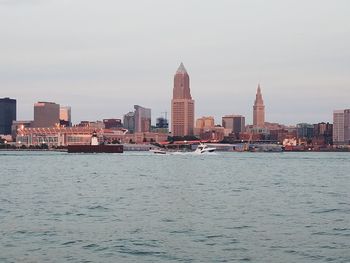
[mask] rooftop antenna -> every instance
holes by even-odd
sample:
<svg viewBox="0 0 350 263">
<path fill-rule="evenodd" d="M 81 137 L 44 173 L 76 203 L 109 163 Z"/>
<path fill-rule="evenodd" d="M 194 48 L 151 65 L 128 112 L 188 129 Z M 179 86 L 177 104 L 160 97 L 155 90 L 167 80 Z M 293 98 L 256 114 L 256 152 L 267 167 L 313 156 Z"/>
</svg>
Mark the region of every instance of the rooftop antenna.
<svg viewBox="0 0 350 263">
<path fill-rule="evenodd" d="M 160 113 L 163 114 L 164 113 L 164 116 L 167 121 L 167 111 L 165 111 Z"/>
</svg>

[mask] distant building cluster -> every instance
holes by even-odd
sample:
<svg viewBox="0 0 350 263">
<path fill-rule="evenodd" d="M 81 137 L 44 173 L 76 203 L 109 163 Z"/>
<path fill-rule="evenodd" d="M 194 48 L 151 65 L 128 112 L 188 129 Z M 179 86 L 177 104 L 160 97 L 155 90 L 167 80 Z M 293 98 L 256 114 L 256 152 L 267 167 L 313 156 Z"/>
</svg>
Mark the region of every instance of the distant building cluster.
<svg viewBox="0 0 350 263">
<path fill-rule="evenodd" d="M 158 143 L 170 140 L 178 140 L 195 139 L 213 142 L 232 143 L 246 142 L 263 143 L 274 143 L 289 147 L 311 147 L 315 148 L 330 147 L 350 147 L 350 109 L 334 110 L 333 115 L 333 123 L 322 122 L 317 124 L 299 123 L 294 126 L 288 126 L 277 123 L 265 122 L 265 107 L 260 84 L 258 85 L 252 111 L 253 123 L 246 125 L 245 116 L 237 114 L 224 115 L 221 119 L 221 123 L 217 124 L 213 116 L 205 116 L 195 119 L 195 102 L 191 95 L 189 75 L 182 62 L 174 75 L 173 95 L 171 101 L 171 122 L 169 126 L 166 112 L 157 118 L 154 127 L 152 121 L 151 109 L 138 105 L 134 105 L 134 110 L 127 113 L 121 118 L 107 118 L 100 121 L 81 121 L 76 124 L 72 124 L 72 111 L 70 106 L 61 106 L 54 102 L 46 102 L 40 101 L 34 104 L 34 120 L 17 120 L 17 103 L 15 99 L 5 98 L 0 99 L 0 144 L 5 142 L 27 147 L 36 146 L 44 144 L 53 147 L 82 144 L 89 144 L 92 132 L 96 132 L 100 143 Z"/>
</svg>

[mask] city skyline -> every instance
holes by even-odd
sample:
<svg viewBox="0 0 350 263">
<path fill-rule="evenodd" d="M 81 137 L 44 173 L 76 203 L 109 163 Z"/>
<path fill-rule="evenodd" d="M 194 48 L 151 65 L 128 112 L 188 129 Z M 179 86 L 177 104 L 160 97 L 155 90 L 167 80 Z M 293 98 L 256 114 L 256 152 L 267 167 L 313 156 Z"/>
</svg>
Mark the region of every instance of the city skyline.
<svg viewBox="0 0 350 263">
<path fill-rule="evenodd" d="M 33 119 L 32 104 L 37 101 L 52 101 L 73 107 L 73 121 L 121 117 L 131 105 L 137 104 L 152 108 L 152 119 L 157 119 L 165 110 L 170 114 L 169 98 L 171 94 L 174 66 L 183 61 L 189 70 L 192 82 L 192 95 L 196 100 L 196 117 L 214 115 L 216 123 L 220 123 L 221 117 L 228 114 L 240 114 L 247 117 L 246 123 L 253 123 L 251 109 L 256 86 L 260 83 L 264 93 L 266 121 L 295 125 L 300 122 L 311 122 L 332 121 L 332 110 L 348 108 L 350 82 L 348 77 L 350 56 L 350 20 L 347 14 L 350 4 L 346 1 L 309 1 L 301 6 L 293 1 L 278 2 L 274 1 L 228 1 L 214 2 L 182 1 L 176 6 L 167 5 L 164 1 L 154 0 L 153 4 L 115 1 L 12 1 L 1 0 L 0 5 L 0 23 L 7 26 L 0 28 L 4 41 L 0 43 L 3 52 L 0 67 L 2 97 L 16 98 L 18 102 L 18 119 Z M 80 12 L 82 4 L 85 12 Z"/>
</svg>

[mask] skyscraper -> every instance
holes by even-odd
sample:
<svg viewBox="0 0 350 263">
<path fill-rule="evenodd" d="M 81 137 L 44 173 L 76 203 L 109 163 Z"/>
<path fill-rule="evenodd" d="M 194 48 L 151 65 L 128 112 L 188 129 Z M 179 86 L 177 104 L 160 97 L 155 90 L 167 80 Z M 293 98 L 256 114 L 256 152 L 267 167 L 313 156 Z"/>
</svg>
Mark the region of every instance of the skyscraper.
<svg viewBox="0 0 350 263">
<path fill-rule="evenodd" d="M 1 99 L 0 100 L 0 134 L 5 135 L 11 134 L 11 130 L 12 122 L 16 120 L 16 100 L 14 99 L 7 98 L 3 98 Z"/>
<path fill-rule="evenodd" d="M 264 127 L 265 123 L 265 108 L 263 100 L 261 90 L 260 85 L 259 83 L 257 90 L 256 97 L 253 108 L 253 126 L 261 128 Z"/>
<path fill-rule="evenodd" d="M 346 144 L 350 145 L 350 109 L 345 109 L 344 112 L 344 139 Z"/>
<path fill-rule="evenodd" d="M 333 113 L 333 143 L 336 145 L 350 144 L 350 109 L 346 109 L 344 110 L 335 110 Z"/>
<path fill-rule="evenodd" d="M 171 103 L 171 131 L 173 136 L 182 136 L 193 135 L 194 123 L 194 101 L 191 96 L 190 91 L 190 83 L 189 76 L 182 62 L 181 63 L 174 77 L 174 81 L 173 96 Z"/>
<path fill-rule="evenodd" d="M 134 105 L 135 113 L 135 132 L 150 132 L 151 126 L 151 109 L 142 107 L 138 105 Z"/>
<path fill-rule="evenodd" d="M 48 127 L 53 127 L 59 124 L 60 122 L 59 118 L 60 116 L 60 105 L 52 102 L 39 102 L 34 104 L 34 118 L 33 127 L 37 128 Z"/>
</svg>

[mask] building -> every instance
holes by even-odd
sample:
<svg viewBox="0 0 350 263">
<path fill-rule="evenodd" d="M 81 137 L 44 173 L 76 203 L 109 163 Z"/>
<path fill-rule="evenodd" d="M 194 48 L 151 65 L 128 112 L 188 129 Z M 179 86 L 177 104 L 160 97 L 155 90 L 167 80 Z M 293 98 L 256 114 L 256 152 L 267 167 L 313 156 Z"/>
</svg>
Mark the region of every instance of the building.
<svg viewBox="0 0 350 263">
<path fill-rule="evenodd" d="M 163 128 L 168 129 L 169 127 L 168 121 L 167 119 L 163 117 L 159 117 L 158 119 L 157 117 L 156 124 L 156 128 Z"/>
<path fill-rule="evenodd" d="M 229 133 L 233 133 L 238 134 L 245 131 L 245 117 L 241 115 L 227 115 L 223 117 L 222 118 L 222 125 L 225 129 L 229 129 L 231 132 Z"/>
<path fill-rule="evenodd" d="M 225 128 L 219 125 L 215 125 L 215 122 L 214 117 L 210 116 L 204 116 L 202 117 L 197 119 L 196 122 L 196 126 L 194 129 L 194 135 L 197 137 L 201 140 L 205 140 L 215 142 L 221 141 L 225 138 L 224 137 L 229 135 L 230 131 L 229 129 L 225 129 Z"/>
<path fill-rule="evenodd" d="M 103 119 L 103 122 L 106 129 L 119 129 L 123 127 L 121 119 Z"/>
<path fill-rule="evenodd" d="M 209 129 L 214 127 L 215 126 L 214 117 L 210 116 L 204 116 L 202 117 L 197 119 L 196 122 L 196 129 Z"/>
<path fill-rule="evenodd" d="M 214 142 L 218 142 L 223 140 L 225 136 L 226 136 L 229 134 L 225 128 L 220 126 L 214 126 L 210 128 L 202 128 L 204 129 L 195 128 L 195 135 L 199 137 L 201 140 L 205 140 Z"/>
<path fill-rule="evenodd" d="M 58 126 L 60 122 L 60 105 L 52 102 L 39 102 L 34 104 L 34 118 L 33 127 L 37 128 L 52 127 Z"/>
<path fill-rule="evenodd" d="M 181 63 L 174 77 L 173 97 L 171 103 L 171 131 L 173 136 L 184 136 L 193 135 L 194 125 L 194 105 L 195 103 L 191 96 L 190 89 L 190 81 L 189 76 L 182 62 Z"/>
<path fill-rule="evenodd" d="M 264 127 L 265 123 L 265 108 L 261 91 L 260 85 L 259 83 L 257 90 L 256 97 L 253 108 L 253 126 L 256 127 Z"/>
<path fill-rule="evenodd" d="M 123 127 L 129 131 L 129 133 L 133 133 L 135 129 L 135 112 L 130 112 L 126 114 L 125 114 L 123 118 Z"/>
<path fill-rule="evenodd" d="M 105 127 L 105 126 L 104 122 L 100 121 L 81 121 L 80 123 L 75 126 L 78 127 L 88 127 L 94 129 L 104 129 Z"/>
<path fill-rule="evenodd" d="M 320 123 L 314 124 L 314 138 L 315 142 L 317 139 L 318 143 L 318 144 L 329 145 L 333 143 L 332 141 L 333 131 L 333 124 L 329 123 L 322 122 Z"/>
<path fill-rule="evenodd" d="M 135 123 L 135 128 L 134 132 L 150 132 L 151 128 L 151 109 L 142 107 L 138 105 L 134 105 L 135 113 L 135 119 L 134 117 Z"/>
<path fill-rule="evenodd" d="M 164 133 L 168 134 L 169 132 L 169 126 L 168 121 L 167 119 L 163 117 L 159 117 L 158 119 L 157 117 L 156 123 L 156 127 L 151 131 L 158 133 Z"/>
<path fill-rule="evenodd" d="M 297 131 L 297 137 L 299 138 L 312 139 L 314 136 L 314 125 L 306 123 L 300 123 L 296 125 Z"/>
<path fill-rule="evenodd" d="M 345 144 L 350 145 L 350 109 L 345 109 L 344 112 L 344 138 Z"/>
<path fill-rule="evenodd" d="M 25 121 L 14 121 L 12 122 L 11 131 L 12 137 L 15 141 L 18 132 L 21 130 L 25 129 L 23 128 L 28 128 L 32 127 L 33 121 L 27 121 L 23 120 Z"/>
<path fill-rule="evenodd" d="M 126 131 L 122 129 L 117 130 L 113 129 L 97 129 L 96 127 L 86 126 L 75 126 L 73 127 L 62 127 L 40 128 L 24 128 L 19 130 L 16 140 L 17 147 L 35 147 L 45 145 L 49 147 L 64 147 L 70 145 L 87 145 L 91 144 L 91 137 L 93 133 L 97 134 L 99 144 L 100 143 L 139 143 L 162 142 L 167 140 L 167 134 L 146 132 L 130 134 L 126 133 Z"/>
<path fill-rule="evenodd" d="M 59 120 L 60 118 L 60 124 L 63 126 L 70 127 L 72 126 L 71 117 L 71 107 L 69 106 L 61 106 L 60 109 L 60 115 Z"/>
<path fill-rule="evenodd" d="M 333 113 L 333 144 L 338 145 L 349 145 L 350 143 L 350 109 L 347 109 L 343 110 L 335 110 Z"/>
<path fill-rule="evenodd" d="M 16 120 L 16 100 L 14 99 L 7 98 L 4 98 L 0 99 L 0 134 L 4 135 L 8 135 L 11 134 L 11 130 L 12 122 Z"/>
</svg>

